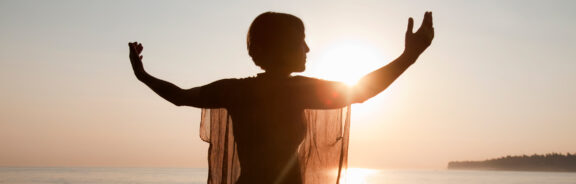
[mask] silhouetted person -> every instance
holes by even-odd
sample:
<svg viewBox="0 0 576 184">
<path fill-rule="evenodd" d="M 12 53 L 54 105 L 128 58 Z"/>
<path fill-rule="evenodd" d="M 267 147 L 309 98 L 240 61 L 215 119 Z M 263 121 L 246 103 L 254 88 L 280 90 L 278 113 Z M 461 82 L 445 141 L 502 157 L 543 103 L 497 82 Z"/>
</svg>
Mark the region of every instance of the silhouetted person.
<svg viewBox="0 0 576 184">
<path fill-rule="evenodd" d="M 294 157 L 305 134 L 306 128 L 303 116 L 305 109 L 328 109 L 341 108 L 354 103 L 361 103 L 384 90 L 411 65 L 430 44 L 434 36 L 431 12 L 426 12 L 421 26 L 416 33 L 412 33 L 413 21 L 410 17 L 405 38 L 405 50 L 399 57 L 387 65 L 367 74 L 352 88 L 342 83 L 301 76 L 291 76 L 292 72 L 301 72 L 305 71 L 306 55 L 310 50 L 305 41 L 304 25 L 300 19 L 292 15 L 281 13 L 267 12 L 258 16 L 251 25 L 247 37 L 247 48 L 254 63 L 265 71 L 254 77 L 239 79 L 223 79 L 203 86 L 187 89 L 182 89 L 168 82 L 155 78 L 143 69 L 141 53 L 144 47 L 138 42 L 129 43 L 131 64 L 137 78 L 166 100 L 178 106 L 189 106 L 201 108 L 224 108 L 231 114 L 241 169 L 237 184 L 276 183 L 297 184 L 302 183 L 300 169 L 297 164 L 289 164 Z"/>
</svg>

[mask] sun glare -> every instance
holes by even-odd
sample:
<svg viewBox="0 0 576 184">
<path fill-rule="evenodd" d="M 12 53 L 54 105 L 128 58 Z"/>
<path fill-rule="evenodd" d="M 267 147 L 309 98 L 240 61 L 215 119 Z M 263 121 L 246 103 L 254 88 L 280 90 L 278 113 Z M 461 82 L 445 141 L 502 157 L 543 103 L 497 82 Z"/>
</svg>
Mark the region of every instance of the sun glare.
<svg viewBox="0 0 576 184">
<path fill-rule="evenodd" d="M 331 45 L 319 51 L 319 57 L 311 63 L 313 70 L 311 73 L 317 77 L 329 80 L 340 81 L 352 86 L 362 77 L 372 71 L 384 65 L 384 61 L 383 52 L 375 46 L 368 43 L 369 42 L 355 41 L 343 41 Z"/>
<path fill-rule="evenodd" d="M 361 168 L 350 168 L 345 171 L 346 173 L 341 177 L 340 182 L 340 183 L 347 184 L 367 184 L 367 180 L 365 179 L 371 175 L 378 173 L 378 171 L 377 170 Z"/>
</svg>

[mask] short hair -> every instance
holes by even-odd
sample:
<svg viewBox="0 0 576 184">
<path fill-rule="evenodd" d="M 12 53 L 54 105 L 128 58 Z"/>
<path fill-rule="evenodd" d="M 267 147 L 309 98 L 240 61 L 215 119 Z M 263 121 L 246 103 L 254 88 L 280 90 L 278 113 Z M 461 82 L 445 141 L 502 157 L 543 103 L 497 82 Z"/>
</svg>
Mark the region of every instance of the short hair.
<svg viewBox="0 0 576 184">
<path fill-rule="evenodd" d="M 247 46 L 249 54 L 256 65 L 265 70 L 275 67 L 282 67 L 277 64 L 279 63 L 274 63 L 272 58 L 289 49 L 294 43 L 299 43 L 299 40 L 303 39 L 304 35 L 304 25 L 301 19 L 293 15 L 284 13 L 272 12 L 265 12 L 256 17 L 250 26 L 247 36 Z"/>
</svg>

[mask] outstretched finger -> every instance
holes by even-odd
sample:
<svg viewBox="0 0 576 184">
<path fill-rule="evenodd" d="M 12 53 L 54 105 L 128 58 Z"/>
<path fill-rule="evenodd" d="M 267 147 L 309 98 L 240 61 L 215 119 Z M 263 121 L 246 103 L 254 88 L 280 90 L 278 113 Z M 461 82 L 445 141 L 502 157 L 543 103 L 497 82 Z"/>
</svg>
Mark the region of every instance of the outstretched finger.
<svg viewBox="0 0 576 184">
<path fill-rule="evenodd" d="M 430 27 L 433 27 L 433 19 L 432 12 L 430 12 L 430 17 L 429 15 L 430 19 Z"/>
<path fill-rule="evenodd" d="M 134 43 L 130 42 L 129 42 L 128 46 L 129 44 L 129 48 L 131 52 L 135 52 L 136 48 L 135 50 Z"/>
<path fill-rule="evenodd" d="M 408 21 L 407 29 L 406 33 L 407 35 L 412 34 L 413 34 L 413 19 L 411 16 Z"/>
<path fill-rule="evenodd" d="M 143 47 L 141 42 L 138 46 L 138 52 L 142 52 L 143 49 L 144 51 L 144 45 Z"/>
<path fill-rule="evenodd" d="M 427 27 L 431 28 L 433 25 L 432 12 L 426 12 L 424 19 L 425 23 L 424 25 Z"/>
</svg>

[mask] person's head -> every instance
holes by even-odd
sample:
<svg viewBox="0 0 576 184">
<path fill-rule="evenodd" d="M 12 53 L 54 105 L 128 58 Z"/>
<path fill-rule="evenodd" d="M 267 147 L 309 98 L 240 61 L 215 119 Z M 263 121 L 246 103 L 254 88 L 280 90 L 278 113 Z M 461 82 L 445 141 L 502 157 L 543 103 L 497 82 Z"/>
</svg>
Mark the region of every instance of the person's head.
<svg viewBox="0 0 576 184">
<path fill-rule="evenodd" d="M 247 45 L 249 54 L 256 65 L 268 72 L 272 71 L 289 72 L 301 72 L 305 70 L 306 54 L 309 50 L 308 46 L 304 40 L 305 35 L 303 22 L 297 17 L 289 14 L 273 12 L 265 12 L 256 17 L 249 29 L 247 37 Z"/>
</svg>

